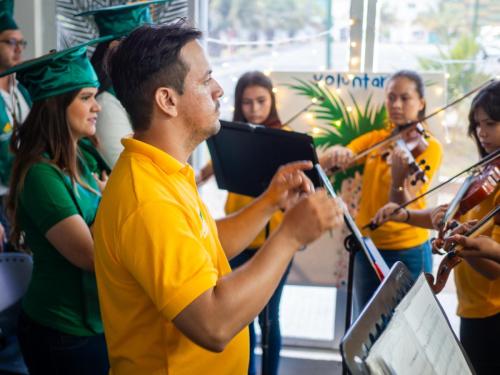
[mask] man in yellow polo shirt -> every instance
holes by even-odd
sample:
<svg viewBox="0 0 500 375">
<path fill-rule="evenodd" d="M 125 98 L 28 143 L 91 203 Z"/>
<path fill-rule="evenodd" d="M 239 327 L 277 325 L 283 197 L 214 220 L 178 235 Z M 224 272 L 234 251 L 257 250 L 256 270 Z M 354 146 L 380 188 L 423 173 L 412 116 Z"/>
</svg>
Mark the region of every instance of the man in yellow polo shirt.
<svg viewBox="0 0 500 375">
<path fill-rule="evenodd" d="M 282 167 L 274 177 L 266 192 L 245 209 L 225 219 L 214 222 L 198 194 L 193 171 L 186 161 L 197 145 L 219 130 L 219 99 L 224 92 L 211 75 L 210 66 L 198 41 L 201 32 L 182 25 L 165 26 L 142 26 L 129 35 L 114 52 L 110 64 L 112 81 L 118 97 L 130 115 L 135 136 L 123 140 L 124 150 L 117 162 L 104 192 L 94 227 L 95 247 L 95 264 L 103 322 L 113 374 L 247 374 L 249 339 L 246 327 L 267 303 L 292 257 L 299 248 L 319 237 L 324 231 L 342 223 L 343 217 L 339 202 L 327 197 L 323 189 L 314 193 L 302 170 L 313 167 L 309 162 L 297 162 Z M 244 249 L 264 226 L 274 212 L 283 207 L 288 208 L 282 224 L 251 261 L 232 273 L 227 260 Z"/>
</svg>

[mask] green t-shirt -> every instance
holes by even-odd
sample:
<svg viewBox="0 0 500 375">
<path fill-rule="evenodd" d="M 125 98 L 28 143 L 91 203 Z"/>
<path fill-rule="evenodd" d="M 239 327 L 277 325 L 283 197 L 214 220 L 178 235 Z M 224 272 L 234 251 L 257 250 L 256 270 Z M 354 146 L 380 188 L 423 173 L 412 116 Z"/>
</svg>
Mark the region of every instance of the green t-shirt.
<svg viewBox="0 0 500 375">
<path fill-rule="evenodd" d="M 13 163 L 14 156 L 10 151 L 10 140 L 12 132 L 12 128 L 14 124 L 12 124 L 7 113 L 7 106 L 1 94 L 0 97 L 0 183 L 7 186 L 8 185 Z M 17 84 L 17 87 L 30 108 L 32 104 L 28 91 L 21 84 Z"/>
<path fill-rule="evenodd" d="M 87 336 L 103 332 L 98 303 L 95 275 L 73 265 L 52 246 L 45 236 L 48 230 L 63 219 L 73 215 L 81 215 L 90 227 L 94 219 L 100 199 L 99 195 L 76 183 L 76 193 L 74 193 L 68 176 L 63 174 L 57 167 L 45 162 L 40 162 L 31 166 L 27 173 L 24 184 L 19 196 L 18 218 L 21 229 L 25 232 L 26 243 L 33 253 L 34 266 L 32 278 L 23 302 L 23 309 L 31 318 L 41 324 L 72 335 Z M 82 180 L 98 192 L 98 187 L 86 162 L 80 161 L 82 168 Z"/>
</svg>

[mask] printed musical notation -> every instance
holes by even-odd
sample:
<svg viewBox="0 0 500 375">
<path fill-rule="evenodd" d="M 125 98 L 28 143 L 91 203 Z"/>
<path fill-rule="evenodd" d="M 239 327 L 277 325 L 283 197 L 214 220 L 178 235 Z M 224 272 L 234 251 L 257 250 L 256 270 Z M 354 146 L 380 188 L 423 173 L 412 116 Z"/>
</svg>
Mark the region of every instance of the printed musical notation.
<svg viewBox="0 0 500 375">
<path fill-rule="evenodd" d="M 430 374 L 443 375 L 472 374 L 463 354 L 441 309 L 423 275 L 420 275 L 415 284 L 397 307 L 388 325 L 370 349 L 369 356 L 364 360 L 371 374 L 389 375 L 396 374 Z"/>
</svg>

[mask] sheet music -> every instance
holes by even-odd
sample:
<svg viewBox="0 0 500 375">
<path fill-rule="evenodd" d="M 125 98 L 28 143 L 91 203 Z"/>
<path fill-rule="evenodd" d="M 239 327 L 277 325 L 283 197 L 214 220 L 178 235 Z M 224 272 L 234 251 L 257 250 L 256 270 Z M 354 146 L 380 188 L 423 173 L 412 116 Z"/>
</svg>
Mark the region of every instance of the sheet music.
<svg viewBox="0 0 500 375">
<path fill-rule="evenodd" d="M 385 330 L 370 349 L 369 355 L 365 360 L 371 374 L 427 374 L 446 375 L 471 374 L 469 367 L 440 307 L 434 297 L 430 288 L 427 283 L 422 273 L 414 285 L 395 310 L 394 314 Z"/>
</svg>

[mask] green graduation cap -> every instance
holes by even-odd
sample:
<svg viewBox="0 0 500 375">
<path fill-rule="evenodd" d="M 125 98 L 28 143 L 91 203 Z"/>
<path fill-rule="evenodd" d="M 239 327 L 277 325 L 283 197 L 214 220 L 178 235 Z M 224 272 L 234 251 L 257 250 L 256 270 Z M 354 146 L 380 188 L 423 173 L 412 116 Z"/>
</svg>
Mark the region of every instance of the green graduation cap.
<svg viewBox="0 0 500 375">
<path fill-rule="evenodd" d="M 13 0 L 0 0 L 0 32 L 7 30 L 17 30 L 18 27 L 13 17 L 14 5 Z"/>
<path fill-rule="evenodd" d="M 109 36 L 92 40 L 82 44 L 60 51 L 47 54 L 38 58 L 26 61 L 0 73 L 0 77 L 16 73 L 16 77 L 27 89 L 33 101 L 37 101 L 43 99 L 86 87 L 99 87 L 99 82 L 97 76 L 87 56 L 87 46 L 107 41 L 114 38 Z"/>
<path fill-rule="evenodd" d="M 111 6 L 103 8 L 95 9 L 80 13 L 74 16 L 94 16 L 94 20 L 98 28 L 100 36 L 115 35 L 120 35 L 125 34 L 144 24 L 153 23 L 149 8 L 150 5 L 164 3 L 171 1 L 172 0 L 157 0 L 155 1 L 141 1 L 133 3 L 121 5 Z"/>
</svg>

